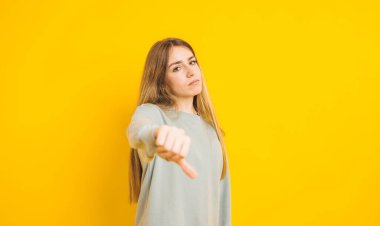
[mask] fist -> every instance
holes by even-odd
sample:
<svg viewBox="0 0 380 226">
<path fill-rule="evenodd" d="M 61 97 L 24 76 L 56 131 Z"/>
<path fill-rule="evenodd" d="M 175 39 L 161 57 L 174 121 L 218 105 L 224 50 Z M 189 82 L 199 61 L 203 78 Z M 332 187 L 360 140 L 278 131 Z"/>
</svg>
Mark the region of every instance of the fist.
<svg viewBox="0 0 380 226">
<path fill-rule="evenodd" d="M 157 154 L 162 158 L 170 162 L 170 161 L 178 164 L 181 168 L 189 177 L 193 179 L 197 177 L 197 173 L 195 169 L 184 159 L 188 153 L 191 141 L 190 137 L 186 135 L 184 130 L 180 128 L 173 126 L 163 125 L 158 128 L 156 128 L 154 132 L 155 142 L 157 146 Z"/>
</svg>

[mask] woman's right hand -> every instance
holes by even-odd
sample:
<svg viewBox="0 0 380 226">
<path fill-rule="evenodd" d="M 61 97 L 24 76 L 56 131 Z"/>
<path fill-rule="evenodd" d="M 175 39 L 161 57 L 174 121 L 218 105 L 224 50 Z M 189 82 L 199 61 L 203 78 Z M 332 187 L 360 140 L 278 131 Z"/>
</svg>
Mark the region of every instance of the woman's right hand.
<svg viewBox="0 0 380 226">
<path fill-rule="evenodd" d="M 154 132 L 155 142 L 157 146 L 157 154 L 162 158 L 168 161 L 176 162 L 188 176 L 193 179 L 197 177 L 197 173 L 195 169 L 185 160 L 185 156 L 186 156 L 189 150 L 191 140 L 189 136 L 186 135 L 184 130 L 180 128 L 174 126 L 162 125 L 158 128 L 156 128 Z"/>
</svg>

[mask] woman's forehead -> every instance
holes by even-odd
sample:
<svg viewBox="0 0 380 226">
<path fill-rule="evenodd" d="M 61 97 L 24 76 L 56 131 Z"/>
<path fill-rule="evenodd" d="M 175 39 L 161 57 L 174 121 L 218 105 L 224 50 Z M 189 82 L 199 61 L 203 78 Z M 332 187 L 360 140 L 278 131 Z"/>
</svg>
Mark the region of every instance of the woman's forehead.
<svg viewBox="0 0 380 226">
<path fill-rule="evenodd" d="M 171 50 L 169 56 L 169 60 L 177 61 L 181 60 L 185 60 L 193 56 L 193 54 L 187 47 L 179 46 L 174 46 Z"/>
</svg>

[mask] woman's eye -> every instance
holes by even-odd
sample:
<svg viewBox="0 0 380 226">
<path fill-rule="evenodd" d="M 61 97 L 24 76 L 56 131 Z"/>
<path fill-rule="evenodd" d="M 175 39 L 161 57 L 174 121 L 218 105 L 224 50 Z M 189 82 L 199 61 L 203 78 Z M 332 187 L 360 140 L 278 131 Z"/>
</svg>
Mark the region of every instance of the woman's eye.
<svg viewBox="0 0 380 226">
<path fill-rule="evenodd" d="M 195 65 L 192 63 L 198 63 L 196 62 L 198 61 L 194 60 L 190 62 L 192 66 L 193 65 Z M 175 67 L 173 70 L 173 72 L 179 71 L 175 69 L 181 68 L 179 67 Z"/>
<path fill-rule="evenodd" d="M 177 67 L 173 69 L 173 73 L 174 72 L 178 71 L 176 69 L 180 67 Z"/>
<path fill-rule="evenodd" d="M 198 63 L 196 62 L 198 61 L 194 60 L 190 62 L 193 63 L 191 62 Z"/>
</svg>

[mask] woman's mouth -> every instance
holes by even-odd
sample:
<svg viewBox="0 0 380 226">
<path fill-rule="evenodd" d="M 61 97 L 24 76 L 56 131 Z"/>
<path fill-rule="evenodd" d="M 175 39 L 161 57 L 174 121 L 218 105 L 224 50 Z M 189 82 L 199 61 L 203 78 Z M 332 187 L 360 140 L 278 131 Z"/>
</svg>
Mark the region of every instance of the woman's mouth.
<svg viewBox="0 0 380 226">
<path fill-rule="evenodd" d="M 195 80 L 188 84 L 191 85 L 195 85 L 199 83 L 199 79 L 195 79 Z"/>
</svg>

